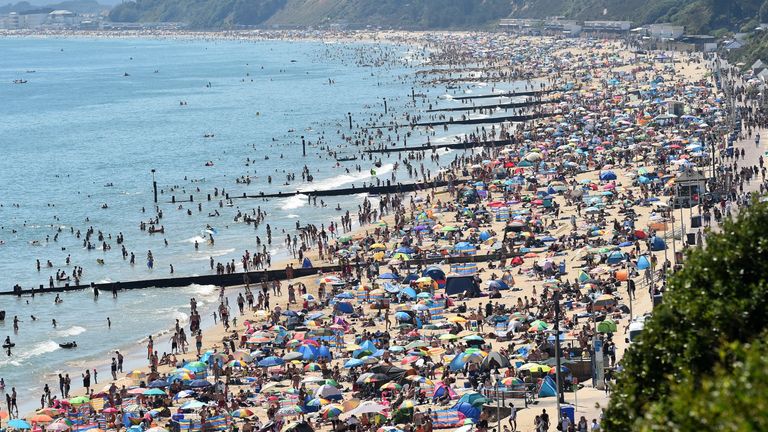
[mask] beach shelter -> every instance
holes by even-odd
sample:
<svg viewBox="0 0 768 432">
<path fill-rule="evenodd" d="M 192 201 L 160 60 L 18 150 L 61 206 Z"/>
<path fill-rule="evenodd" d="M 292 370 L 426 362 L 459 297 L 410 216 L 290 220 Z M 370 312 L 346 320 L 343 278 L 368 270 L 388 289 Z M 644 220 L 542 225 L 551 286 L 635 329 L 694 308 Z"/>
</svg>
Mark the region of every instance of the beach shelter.
<svg viewBox="0 0 768 432">
<path fill-rule="evenodd" d="M 613 251 L 608 254 L 606 259 L 606 263 L 611 264 L 617 264 L 623 261 L 624 261 L 625 257 L 623 253 L 619 251 Z"/>
<path fill-rule="evenodd" d="M 490 402 L 490 400 L 480 393 L 472 391 L 462 395 L 457 404 L 465 403 L 469 403 L 471 405 L 475 407 L 480 407 L 484 404 Z"/>
<path fill-rule="evenodd" d="M 313 265 L 310 259 L 306 257 L 303 260 L 302 264 L 302 268 L 313 268 Z"/>
<path fill-rule="evenodd" d="M 538 398 L 548 397 L 555 397 L 557 394 L 556 385 L 554 381 L 551 376 L 547 375 L 542 383 L 539 393 Z"/>
<path fill-rule="evenodd" d="M 499 353 L 494 351 L 489 353 L 483 360 L 481 366 L 485 370 L 490 370 L 500 368 L 507 368 L 511 367 L 511 363 L 507 357 Z"/>
<path fill-rule="evenodd" d="M 311 345 L 303 344 L 296 351 L 302 354 L 302 360 L 308 361 L 311 360 L 315 360 L 317 357 L 317 352 L 316 348 Z"/>
<path fill-rule="evenodd" d="M 339 314 L 343 313 L 346 314 L 350 314 L 354 313 L 354 308 L 351 303 L 347 302 L 337 302 L 334 307 L 335 309 L 335 313 Z"/>
<path fill-rule="evenodd" d="M 461 293 L 465 293 L 465 295 L 472 297 L 476 297 L 480 295 L 480 291 L 475 282 L 473 276 L 450 276 L 446 278 L 445 291 L 446 295 L 457 295 Z"/>
<path fill-rule="evenodd" d="M 650 239 L 650 247 L 651 251 L 661 251 L 666 249 L 666 245 L 664 241 L 661 237 L 655 236 Z"/>
<path fill-rule="evenodd" d="M 599 176 L 600 180 L 603 181 L 607 181 L 616 180 L 617 178 L 616 174 L 612 171 L 608 170 L 606 171 L 602 171 Z"/>
<path fill-rule="evenodd" d="M 465 415 L 466 418 L 470 418 L 476 421 L 479 420 L 480 414 L 480 409 L 469 403 L 465 402 L 460 402 L 454 405 L 453 409 Z"/>
<path fill-rule="evenodd" d="M 422 273 L 422 277 L 431 277 L 435 281 L 436 281 L 441 288 L 445 286 L 445 281 L 446 277 L 445 273 L 441 268 L 437 267 L 427 267 Z"/>
<path fill-rule="evenodd" d="M 432 398 L 433 398 L 433 401 L 445 396 L 446 392 L 449 395 L 451 399 L 455 399 L 459 397 L 452 388 L 448 386 L 443 383 L 439 383 L 435 388 Z"/>
</svg>

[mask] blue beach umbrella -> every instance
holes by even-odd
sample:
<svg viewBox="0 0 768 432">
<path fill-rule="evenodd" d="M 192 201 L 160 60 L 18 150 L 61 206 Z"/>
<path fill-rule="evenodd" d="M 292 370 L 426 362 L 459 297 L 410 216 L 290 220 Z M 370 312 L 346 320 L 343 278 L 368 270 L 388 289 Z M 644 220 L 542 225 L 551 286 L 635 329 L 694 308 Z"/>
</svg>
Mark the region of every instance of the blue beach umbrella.
<svg viewBox="0 0 768 432">
<path fill-rule="evenodd" d="M 353 368 L 361 366 L 364 364 L 364 361 L 359 359 L 349 359 L 344 365 L 345 368 Z"/>
<path fill-rule="evenodd" d="M 31 429 L 31 425 L 25 421 L 21 419 L 13 419 L 8 422 L 7 425 L 9 428 L 18 429 Z"/>
<path fill-rule="evenodd" d="M 265 358 L 260 361 L 259 361 L 258 365 L 261 367 L 271 367 L 283 365 L 285 362 L 282 358 L 274 356 L 270 356 Z"/>
</svg>

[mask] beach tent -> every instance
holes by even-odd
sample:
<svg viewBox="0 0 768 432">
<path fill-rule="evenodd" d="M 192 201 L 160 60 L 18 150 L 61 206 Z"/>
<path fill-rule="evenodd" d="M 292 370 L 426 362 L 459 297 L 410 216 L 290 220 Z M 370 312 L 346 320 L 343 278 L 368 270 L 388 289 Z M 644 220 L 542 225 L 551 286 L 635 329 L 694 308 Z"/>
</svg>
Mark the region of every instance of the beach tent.
<svg viewBox="0 0 768 432">
<path fill-rule="evenodd" d="M 457 405 L 463 403 L 468 403 L 475 407 L 480 407 L 484 404 L 490 402 L 490 399 L 486 398 L 485 396 L 478 392 L 469 392 L 464 394 L 458 401 Z"/>
<path fill-rule="evenodd" d="M 625 257 L 623 253 L 619 251 L 612 251 L 607 255 L 606 262 L 609 264 L 617 264 L 623 261 L 624 261 Z"/>
<path fill-rule="evenodd" d="M 601 172 L 599 177 L 601 181 L 607 181 L 616 180 L 617 178 L 616 174 L 612 171 L 608 170 L 610 171 L 603 171 Z"/>
<path fill-rule="evenodd" d="M 479 420 L 480 414 L 480 409 L 469 403 L 465 402 L 459 402 L 452 408 L 465 415 L 466 418 L 470 418 L 476 421 Z"/>
<path fill-rule="evenodd" d="M 430 277 L 437 282 L 439 286 L 443 287 L 445 285 L 445 281 L 446 277 L 445 272 L 441 268 L 437 267 L 428 267 L 422 272 L 422 276 L 426 277 Z"/>
<path fill-rule="evenodd" d="M 557 394 L 556 385 L 551 376 L 547 375 L 544 380 L 541 386 L 538 397 L 540 398 L 545 397 L 555 397 Z"/>
<path fill-rule="evenodd" d="M 497 352 L 490 352 L 483 360 L 481 365 L 482 369 L 487 370 L 503 368 L 507 368 L 511 367 L 509 359 L 505 356 Z"/>
<path fill-rule="evenodd" d="M 445 397 L 446 392 L 452 400 L 458 398 L 458 396 L 452 388 L 448 386 L 443 383 L 439 383 L 435 388 L 434 392 L 432 397 L 433 401 L 441 397 Z M 472 405 L 467 404 L 470 406 Z"/>
<path fill-rule="evenodd" d="M 475 282 L 473 276 L 450 276 L 446 278 L 445 291 L 446 295 L 456 295 L 462 293 L 470 297 L 476 297 L 480 295 L 480 291 Z"/>
<path fill-rule="evenodd" d="M 302 268 L 313 268 L 313 266 L 311 261 L 309 258 L 305 257 L 303 260 L 302 264 Z"/>
<path fill-rule="evenodd" d="M 310 345 L 301 345 L 296 351 L 302 354 L 302 359 L 306 361 L 313 360 L 317 358 L 317 349 Z"/>
<path fill-rule="evenodd" d="M 350 314 L 354 313 L 354 309 L 351 303 L 347 302 L 337 302 L 335 305 L 335 312 L 337 313 L 341 313 Z"/>
<path fill-rule="evenodd" d="M 666 245 L 664 241 L 661 237 L 655 236 L 650 239 L 650 247 L 651 251 L 661 251 L 666 249 Z"/>
</svg>

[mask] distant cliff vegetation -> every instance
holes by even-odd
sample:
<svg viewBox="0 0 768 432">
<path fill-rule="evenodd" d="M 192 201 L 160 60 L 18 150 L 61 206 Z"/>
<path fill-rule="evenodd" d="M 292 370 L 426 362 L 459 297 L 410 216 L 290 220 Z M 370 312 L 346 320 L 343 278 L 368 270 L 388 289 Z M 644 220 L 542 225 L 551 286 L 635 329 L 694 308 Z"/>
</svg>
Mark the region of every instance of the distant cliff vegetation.
<svg viewBox="0 0 768 432">
<path fill-rule="evenodd" d="M 184 22 L 195 28 L 229 28 L 241 25 L 260 26 L 320 26 L 335 23 L 347 24 L 354 27 L 370 26 L 392 28 L 430 29 L 439 28 L 459 28 L 492 26 L 498 19 L 509 17 L 520 18 L 538 18 L 557 15 L 580 20 L 629 20 L 639 25 L 656 22 L 671 22 L 686 26 L 687 33 L 704 33 L 736 31 L 745 26 L 756 26 L 764 15 L 768 19 L 768 0 L 447 0 L 138 0 L 123 3 L 112 10 L 110 17 L 115 22 Z"/>
</svg>

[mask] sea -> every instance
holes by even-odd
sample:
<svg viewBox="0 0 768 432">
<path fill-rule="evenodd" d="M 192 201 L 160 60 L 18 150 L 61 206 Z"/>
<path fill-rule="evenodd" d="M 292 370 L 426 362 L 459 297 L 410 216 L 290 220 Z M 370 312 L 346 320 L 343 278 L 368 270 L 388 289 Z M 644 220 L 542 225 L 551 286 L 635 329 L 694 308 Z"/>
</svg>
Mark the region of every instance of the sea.
<svg viewBox="0 0 768 432">
<path fill-rule="evenodd" d="M 71 274 L 74 265 L 84 267 L 82 283 L 170 277 L 171 264 L 175 275 L 211 274 L 210 261 L 239 263 L 245 250 L 257 250 L 256 237 L 266 243 L 266 228 L 234 221 L 236 212 L 265 211 L 273 232 L 272 261 L 288 258 L 283 230 L 295 234 L 295 224 L 326 224 L 339 218 L 337 205 L 355 214 L 364 195 L 328 198 L 326 207 L 309 203 L 305 196 L 270 200 L 223 200 L 223 192 L 235 195 L 336 188 L 391 179 L 398 154 L 380 157 L 379 167 L 369 159 L 337 163 L 329 151 L 336 151 L 339 157 L 356 155 L 359 149 L 341 138 L 372 123 L 390 120 L 406 123 L 402 113 L 438 100 L 440 95 L 489 91 L 481 84 L 448 89 L 444 86 L 416 87 L 421 96 L 412 100 L 416 69 L 423 67 L 424 52 L 414 47 L 381 44 L 195 39 L 131 39 L 30 37 L 0 39 L 0 147 L 4 161 L 0 165 L 0 291 L 10 291 L 16 283 L 26 287 L 45 285 L 58 270 Z M 58 373 L 70 373 L 76 386 L 85 368 L 96 369 L 106 382 L 111 355 L 118 348 L 127 354 L 126 368 L 145 365 L 142 350 L 148 335 L 166 335 L 177 318 L 183 326 L 188 320 L 189 299 L 194 296 L 204 312 L 204 325 L 212 325 L 210 311 L 219 301 L 219 290 L 213 286 L 192 286 L 184 288 L 154 288 L 120 293 L 116 299 L 106 292 L 95 300 L 91 289 L 61 294 L 57 304 L 53 294 L 20 297 L 0 296 L 0 309 L 7 313 L 0 325 L 0 337 L 16 343 L 10 354 L 0 352 L 0 375 L 8 390 L 16 386 L 22 411 L 38 407 L 43 385 L 48 382 L 56 393 Z M 447 132 L 414 129 L 408 139 L 409 145 L 451 141 L 452 135 L 472 131 L 470 127 Z M 154 217 L 153 175 L 158 187 L 164 233 L 150 234 L 138 226 Z M 136 254 L 135 266 L 123 259 L 116 238 L 121 233 L 127 250 Z M 82 240 L 90 227 L 95 250 L 85 248 Z M 301 168 L 307 166 L 315 180 L 301 181 Z M 160 352 L 171 350 L 166 336 L 156 345 Z M 407 133 L 405 129 L 385 132 L 379 139 Z M 77 349 L 63 349 L 58 344 L 77 340 Z M 206 231 L 215 232 L 215 245 L 206 244 Z M 397 173 L 397 181 L 410 181 L 402 167 Z M 154 257 L 153 269 L 145 264 L 150 249 Z M 196 202 L 170 203 L 192 195 Z M 20 320 L 18 333 L 13 331 L 14 315 Z M 510 83 L 504 89 L 522 88 L 523 83 Z M 424 165 L 435 172 L 439 167 L 427 160 Z M 103 251 L 99 233 L 111 248 Z M 307 156 L 302 155 L 302 136 L 307 145 Z M 442 152 L 446 162 L 456 156 Z M 348 112 L 355 127 L 350 132 Z M 250 184 L 236 181 L 249 176 Z"/>
</svg>

